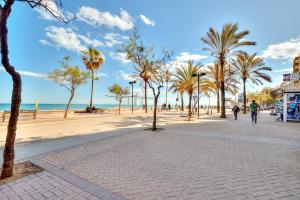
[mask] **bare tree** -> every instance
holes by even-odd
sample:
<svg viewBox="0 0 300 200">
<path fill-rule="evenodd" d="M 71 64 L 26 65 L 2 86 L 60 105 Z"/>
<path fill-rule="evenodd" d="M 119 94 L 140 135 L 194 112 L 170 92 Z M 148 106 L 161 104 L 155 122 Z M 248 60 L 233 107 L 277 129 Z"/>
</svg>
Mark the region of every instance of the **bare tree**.
<svg viewBox="0 0 300 200">
<path fill-rule="evenodd" d="M 163 70 L 163 68 L 170 59 L 172 53 L 164 49 L 162 51 L 162 55 L 159 59 L 155 57 L 154 48 L 153 46 L 147 48 L 142 42 L 138 42 L 139 36 L 135 30 L 129 37 L 128 43 L 124 44 L 121 51 L 126 52 L 127 58 L 137 65 L 137 66 L 141 66 L 139 71 L 139 75 L 142 79 L 146 71 L 152 79 L 143 79 L 152 91 L 154 98 L 154 105 L 153 122 L 152 129 L 154 132 L 157 128 L 156 124 L 157 120 L 157 109 L 158 99 L 165 81 L 165 73 Z"/>
<path fill-rule="evenodd" d="M 147 98 L 148 100 L 147 93 L 147 82 L 151 80 L 152 78 L 151 72 L 148 70 L 147 61 L 147 60 L 154 56 L 153 55 L 153 47 L 147 48 L 144 46 L 142 42 L 139 45 L 138 41 L 140 37 L 137 31 L 137 29 L 135 29 L 131 35 L 130 35 L 127 43 L 124 43 L 119 51 L 123 53 L 126 53 L 127 58 L 132 61 L 135 65 L 134 64 L 135 74 L 134 73 L 132 77 L 136 77 L 140 78 L 140 79 L 143 84 L 144 95 L 145 113 L 149 112 L 148 111 Z"/>
<path fill-rule="evenodd" d="M 1 58 L 2 64 L 7 73 L 11 76 L 13 84 L 12 96 L 11 101 L 11 112 L 7 128 L 7 133 L 5 145 L 3 153 L 3 164 L 1 174 L 1 179 L 7 178 L 13 176 L 14 154 L 15 156 L 14 148 L 17 126 L 18 119 L 19 113 L 19 108 L 21 103 L 22 81 L 20 75 L 10 63 L 9 59 L 8 34 L 7 22 L 9 18 L 12 8 L 15 2 L 22 2 L 27 3 L 32 8 L 37 8 L 42 9 L 51 15 L 55 18 L 61 21 L 66 23 L 70 21 L 70 20 L 65 19 L 65 17 L 53 7 L 53 2 L 57 6 L 61 8 L 63 3 L 59 0 L 2 0 L 0 3 L 0 38 L 1 54 Z"/>
<path fill-rule="evenodd" d="M 70 97 L 65 110 L 64 118 L 67 118 L 69 108 L 72 101 L 75 95 L 75 92 L 77 88 L 81 85 L 85 84 L 88 77 L 90 77 L 90 73 L 88 72 L 82 71 L 78 66 L 74 66 L 69 64 L 71 58 L 72 57 L 68 56 L 64 57 L 62 61 L 60 61 L 61 66 L 62 64 L 62 68 L 56 69 L 50 73 L 48 75 L 48 79 L 62 86 L 67 89 L 70 93 Z"/>
<path fill-rule="evenodd" d="M 148 69 L 152 75 L 152 80 L 148 81 L 147 82 L 147 83 L 151 89 L 154 97 L 154 111 L 153 116 L 152 131 L 155 131 L 157 128 L 156 123 L 157 125 L 157 109 L 158 99 L 160 95 L 161 91 L 161 88 L 165 87 L 163 85 L 165 81 L 165 73 L 163 69 L 162 68 L 171 57 L 171 53 L 169 51 L 163 50 L 162 53 L 162 58 L 158 60 L 154 61 L 150 61 L 148 65 Z"/>
<path fill-rule="evenodd" d="M 118 112 L 120 116 L 121 113 L 121 104 L 124 98 L 128 97 L 129 93 L 129 89 L 128 87 L 124 88 L 123 88 L 118 84 L 114 83 L 116 84 L 114 84 L 108 88 L 109 92 L 115 95 L 113 96 L 118 102 Z"/>
</svg>

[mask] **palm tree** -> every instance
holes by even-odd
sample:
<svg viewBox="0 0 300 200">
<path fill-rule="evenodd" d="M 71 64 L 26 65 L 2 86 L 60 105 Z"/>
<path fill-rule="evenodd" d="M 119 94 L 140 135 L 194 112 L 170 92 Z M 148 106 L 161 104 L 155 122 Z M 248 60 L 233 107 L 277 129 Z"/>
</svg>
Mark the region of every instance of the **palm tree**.
<svg viewBox="0 0 300 200">
<path fill-rule="evenodd" d="M 208 47 L 203 49 L 210 51 L 212 55 L 214 55 L 218 60 L 220 64 L 220 81 L 221 103 L 221 118 L 226 118 L 225 105 L 225 75 L 224 70 L 226 62 L 226 59 L 229 54 L 236 54 L 235 48 L 236 49 L 242 46 L 254 45 L 257 43 L 253 42 L 244 40 L 244 37 L 248 35 L 249 31 L 238 32 L 239 27 L 237 23 L 233 24 L 229 23 L 223 26 L 221 33 L 217 31 L 213 28 L 210 28 L 205 37 L 200 38 L 204 43 L 208 45 Z"/>
<path fill-rule="evenodd" d="M 193 61 L 188 61 L 188 62 L 187 66 L 181 66 L 180 68 L 176 68 L 176 72 L 175 75 L 174 75 L 178 82 L 181 83 L 184 87 L 185 93 L 186 91 L 189 96 L 189 101 L 188 120 L 192 119 L 191 118 L 192 112 L 192 99 L 193 93 L 197 88 L 197 79 L 192 75 L 199 73 L 201 65 L 199 64 L 194 64 Z"/>
<path fill-rule="evenodd" d="M 165 96 L 166 100 L 166 105 L 168 105 L 168 92 L 169 88 L 167 87 L 170 85 L 168 85 L 171 79 L 171 73 L 169 68 L 168 67 L 165 71 L 165 76 L 166 90 L 166 98 Z"/>
<path fill-rule="evenodd" d="M 90 48 L 87 50 L 82 51 L 83 55 L 82 56 L 83 63 L 84 63 L 87 69 L 91 71 L 91 90 L 90 105 L 90 109 L 92 108 L 93 104 L 93 95 L 94 85 L 95 75 L 95 71 L 100 68 L 100 67 L 104 62 L 104 58 L 101 52 L 93 48 Z"/>
<path fill-rule="evenodd" d="M 207 73 L 206 73 L 209 79 L 214 83 L 214 87 L 213 87 L 217 96 L 217 112 L 220 113 L 220 65 L 218 61 L 215 61 L 213 65 L 207 67 Z M 238 81 L 236 78 L 236 72 L 231 70 L 230 69 L 228 64 L 226 64 L 225 67 L 224 71 L 225 77 L 224 76 L 225 87 L 225 91 L 229 92 L 231 94 L 236 94 L 238 90 Z"/>
<path fill-rule="evenodd" d="M 244 98 L 243 102 L 244 106 L 243 112 L 246 113 L 246 84 L 247 80 L 250 80 L 253 84 L 258 85 L 262 85 L 263 84 L 262 80 L 264 80 L 270 82 L 272 81 L 271 77 L 266 73 L 272 70 L 272 68 L 263 65 L 265 65 L 265 64 L 262 58 L 257 57 L 256 53 L 250 55 L 246 53 L 241 53 L 236 56 L 236 59 L 232 60 L 232 63 L 239 75 L 242 80 L 243 86 L 243 94 Z"/>
<path fill-rule="evenodd" d="M 216 90 L 217 98 L 217 112 L 220 113 L 220 66 L 218 61 L 215 61 L 213 65 L 214 66 L 208 66 L 207 69 L 207 76 L 214 82 Z"/>
<path fill-rule="evenodd" d="M 181 103 L 180 110 L 183 111 L 184 111 L 184 101 L 183 97 L 185 90 L 185 88 L 184 81 L 175 79 L 176 80 L 171 80 L 172 83 L 174 83 L 170 86 L 169 91 L 171 91 L 171 90 L 175 93 L 179 94 L 180 95 Z"/>
<path fill-rule="evenodd" d="M 229 64 L 226 65 L 224 70 L 225 76 L 224 80 L 225 84 L 225 91 L 233 95 L 235 95 L 237 94 L 239 89 L 238 85 L 240 84 L 238 79 L 238 75 L 236 71 L 231 69 Z"/>
</svg>

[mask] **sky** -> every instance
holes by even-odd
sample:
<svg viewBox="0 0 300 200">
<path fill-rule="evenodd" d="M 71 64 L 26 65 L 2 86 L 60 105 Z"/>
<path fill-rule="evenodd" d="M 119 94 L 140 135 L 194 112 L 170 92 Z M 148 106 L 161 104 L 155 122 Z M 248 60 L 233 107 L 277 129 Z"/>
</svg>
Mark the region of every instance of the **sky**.
<svg viewBox="0 0 300 200">
<path fill-rule="evenodd" d="M 123 86 L 128 86 L 129 76 L 133 71 L 133 64 L 127 60 L 125 56 L 117 51 L 119 47 L 126 39 L 129 33 L 136 27 L 146 45 L 154 45 L 158 48 L 164 47 L 174 52 L 173 60 L 182 63 L 192 59 L 205 65 L 211 64 L 215 60 L 209 53 L 203 50 L 205 46 L 200 40 L 211 26 L 219 31 L 224 23 L 238 23 L 241 30 L 250 30 L 250 35 L 245 39 L 257 42 L 256 46 L 242 49 L 248 52 L 257 54 L 265 59 L 266 65 L 274 68 L 270 74 L 273 79 L 273 83 L 267 83 L 263 86 L 275 86 L 280 84 L 283 73 L 291 72 L 293 57 L 300 54 L 300 20 L 299 16 L 300 0 L 254 0 L 250 1 L 232 0 L 150 0 L 66 0 L 62 0 L 63 9 L 59 8 L 49 0 L 44 0 L 55 10 L 66 18 L 76 16 L 76 19 L 67 24 L 58 21 L 40 9 L 32 9 L 28 4 L 16 1 L 14 5 L 8 22 L 10 59 L 12 65 L 21 73 L 23 82 L 22 103 L 34 103 L 36 98 L 42 103 L 65 103 L 69 96 L 68 90 L 46 79 L 48 73 L 60 67 L 58 61 L 67 55 L 72 58 L 71 64 L 78 66 L 82 69 L 86 69 L 81 59 L 80 51 L 91 46 L 101 51 L 105 58 L 105 62 L 98 71 L 100 78 L 95 84 L 94 103 L 112 103 L 114 99 L 108 98 L 108 87 L 114 83 L 118 83 Z M 10 102 L 12 85 L 11 79 L 0 65 L 0 103 Z M 90 83 L 78 88 L 73 103 L 89 103 Z M 248 84 L 248 90 L 257 91 L 262 87 Z M 142 90 L 136 85 L 135 92 L 142 96 Z M 170 95 L 171 103 L 175 102 L 175 95 Z M 165 91 L 160 95 L 164 99 Z"/>
</svg>

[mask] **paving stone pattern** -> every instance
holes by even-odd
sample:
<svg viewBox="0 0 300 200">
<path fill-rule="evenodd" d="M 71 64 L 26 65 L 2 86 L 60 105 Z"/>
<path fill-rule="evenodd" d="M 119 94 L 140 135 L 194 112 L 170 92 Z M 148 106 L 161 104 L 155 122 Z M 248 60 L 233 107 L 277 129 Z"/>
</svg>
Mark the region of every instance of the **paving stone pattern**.
<svg viewBox="0 0 300 200">
<path fill-rule="evenodd" d="M 246 118 L 236 122 L 229 120 L 224 121 L 215 119 L 204 123 L 172 125 L 157 133 L 142 130 L 131 133 L 92 142 L 71 148 L 50 153 L 34 159 L 35 163 L 44 166 L 46 171 L 30 176 L 0 187 L 1 194 L 3 199 L 39 199 L 35 197 L 51 199 L 50 195 L 56 195 L 57 199 L 101 199 L 168 200 L 175 199 L 179 200 L 224 199 L 228 200 L 257 199 L 270 199 L 295 200 L 300 199 L 300 139 L 299 126 L 293 124 L 290 129 L 268 120 L 261 124 L 253 125 Z M 276 133 L 272 136 L 272 130 Z M 57 194 L 53 191 L 61 191 Z M 34 187 L 38 185 L 40 189 Z"/>
</svg>

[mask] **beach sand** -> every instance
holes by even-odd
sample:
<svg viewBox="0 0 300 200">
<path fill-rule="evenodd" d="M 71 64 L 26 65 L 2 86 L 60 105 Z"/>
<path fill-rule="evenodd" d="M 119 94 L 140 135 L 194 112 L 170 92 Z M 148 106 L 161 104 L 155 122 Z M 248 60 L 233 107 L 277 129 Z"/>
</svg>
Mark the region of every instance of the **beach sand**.
<svg viewBox="0 0 300 200">
<path fill-rule="evenodd" d="M 20 115 L 20 119 L 18 123 L 18 127 L 16 139 L 16 144 L 35 141 L 41 141 L 77 135 L 84 135 L 113 130 L 127 128 L 145 127 L 146 128 L 151 127 L 153 116 L 151 109 L 147 114 L 142 110 L 134 110 L 134 114 L 131 114 L 131 109 L 123 109 L 120 116 L 118 115 L 117 110 L 108 110 L 102 113 L 78 113 L 70 112 L 67 119 L 63 119 L 63 111 L 40 111 L 37 116 L 37 120 L 33 120 L 32 115 Z M 158 113 L 158 121 L 157 126 L 159 127 L 167 124 L 178 123 L 186 123 L 186 117 L 185 117 L 187 110 L 184 112 L 179 112 L 175 111 L 164 111 Z M 0 146 L 3 146 L 6 138 L 7 122 L 7 118 L 5 123 L 0 122 Z M 202 115 L 205 111 L 201 111 Z"/>
</svg>

